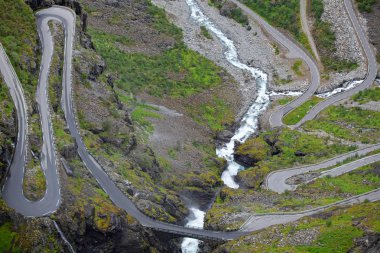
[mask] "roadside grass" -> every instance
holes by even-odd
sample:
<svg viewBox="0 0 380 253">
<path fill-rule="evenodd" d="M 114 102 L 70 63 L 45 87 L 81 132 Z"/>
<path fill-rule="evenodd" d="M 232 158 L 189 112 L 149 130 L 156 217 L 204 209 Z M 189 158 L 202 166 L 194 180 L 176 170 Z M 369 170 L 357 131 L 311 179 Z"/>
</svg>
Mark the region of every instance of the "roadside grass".
<svg viewBox="0 0 380 253">
<path fill-rule="evenodd" d="M 296 97 L 291 96 L 287 96 L 283 98 L 277 100 L 277 102 L 279 105 L 283 105 L 287 104 L 295 99 Z"/>
<path fill-rule="evenodd" d="M 303 74 L 301 70 L 302 62 L 301 60 L 296 60 L 292 66 L 292 70 L 299 76 L 303 76 Z"/>
<path fill-rule="evenodd" d="M 327 71 L 330 72 L 334 71 L 339 72 L 348 72 L 355 69 L 359 66 L 357 62 L 352 61 L 348 60 L 340 59 L 334 56 L 334 54 L 337 50 L 335 46 L 336 37 L 335 34 L 331 28 L 331 24 L 322 20 L 322 15 L 324 11 L 323 0 L 313 0 L 311 6 L 311 13 L 315 20 L 313 35 L 319 52 L 321 56 L 321 60 Z"/>
<path fill-rule="evenodd" d="M 332 208 L 318 215 L 303 218 L 290 224 L 278 225 L 272 227 L 229 242 L 219 247 L 221 249 L 226 249 L 230 252 L 272 252 L 276 253 L 285 252 L 301 253 L 306 252 L 331 253 L 346 252 L 353 249 L 353 252 L 359 251 L 359 248 L 354 248 L 354 240 L 373 231 L 378 233 L 380 230 L 379 214 L 380 210 L 380 202 L 373 203 L 362 203 L 357 205 L 346 207 L 338 207 Z M 302 242 L 295 246 L 292 238 L 298 239 L 299 233 L 305 233 L 312 232 L 312 230 L 316 231 L 314 240 L 307 244 Z M 256 239 L 255 243 L 252 243 L 252 238 Z M 279 238 L 281 238 L 281 244 L 279 244 Z"/>
<path fill-rule="evenodd" d="M 299 20 L 299 14 L 300 10 L 299 1 L 295 0 L 283 1 L 279 1 L 273 4 L 271 0 L 263 0 L 259 1 L 249 0 L 244 0 L 243 3 L 259 14 L 264 18 L 270 23 L 275 26 L 285 29 L 289 31 L 298 39 L 301 31 Z"/>
<path fill-rule="evenodd" d="M 0 13 L 0 19 L 2 22 L 0 28 L 0 40 L 20 81 L 24 91 L 24 96 L 30 104 L 34 104 L 38 76 L 33 72 L 38 71 L 39 57 L 37 50 L 37 41 L 38 37 L 37 33 L 36 20 L 33 12 L 29 6 L 22 0 L 5 0 L 0 2 L 0 9 L 5 10 Z M 39 166 L 34 161 L 30 161 L 25 170 L 32 170 L 31 173 L 25 173 L 31 178 L 27 178 L 24 182 L 24 188 L 28 197 L 29 190 L 38 197 L 45 192 L 43 174 Z M 36 155 L 41 152 L 42 134 L 39 117 L 38 113 L 31 113 L 29 120 L 29 139 L 31 144 L 30 148 Z M 0 79 L 0 111 L 3 117 L 9 117 L 14 110 L 13 102 L 8 94 L 7 87 L 4 82 Z M 35 188 L 36 186 L 41 188 Z M 32 184 L 37 183 L 37 185 Z"/>
<path fill-rule="evenodd" d="M 108 196 L 99 186 L 94 177 L 89 176 L 88 170 L 84 165 L 78 155 L 74 155 L 74 157 L 65 158 L 73 172 L 73 176 L 68 176 L 66 179 L 67 186 L 65 189 L 76 198 L 75 200 L 65 212 L 72 217 L 84 211 L 86 206 L 90 205 L 94 207 L 95 214 L 94 217 L 94 225 L 101 231 L 106 231 L 112 228 L 111 213 L 116 214 L 121 212 L 111 201 Z M 52 123 L 57 150 L 60 155 L 64 154 L 66 147 L 75 143 L 75 139 L 71 136 L 67 130 L 66 123 L 64 119 L 64 114 L 60 106 L 59 99 L 62 88 L 60 84 L 62 80 L 62 76 L 59 74 L 49 74 L 49 100 L 54 109 L 51 114 Z M 55 49 L 50 70 L 58 71 L 55 73 L 61 73 L 62 63 L 59 58 L 59 54 L 63 54 L 62 42 L 55 41 Z M 55 110 L 54 105 L 56 105 Z"/>
<path fill-rule="evenodd" d="M 380 178 L 376 171 L 380 169 L 380 163 L 378 162 L 357 169 L 351 172 L 342 175 L 337 177 L 325 177 L 317 179 L 309 184 L 305 185 L 300 188 L 301 191 L 309 189 L 319 189 L 327 192 L 348 193 L 354 195 L 358 195 L 375 189 L 380 188 Z"/>
<path fill-rule="evenodd" d="M 352 96 L 352 100 L 359 103 L 359 104 L 363 104 L 367 103 L 371 101 L 380 101 L 380 87 L 371 87 L 373 88 L 363 90 Z"/>
<path fill-rule="evenodd" d="M 0 76 L 0 118 L 3 119 L 9 118 L 12 117 L 12 113 L 13 113 L 15 109 L 12 98 L 11 97 L 8 88 Z"/>
<path fill-rule="evenodd" d="M 263 17 L 266 21 L 274 26 L 281 28 L 290 32 L 295 38 L 299 42 L 309 51 L 312 56 L 313 54 L 310 44 L 306 35 L 302 32 L 300 16 L 300 8 L 299 1 L 295 0 L 281 1 L 277 1 L 274 3 L 270 0 L 262 0 L 258 1 L 254 0 L 243 0 L 242 3 L 243 3 Z"/>
<path fill-rule="evenodd" d="M 313 95 L 313 97 L 295 109 L 287 114 L 283 118 L 283 122 L 288 125 L 293 125 L 299 122 L 310 110 L 310 109 L 321 101 L 324 100 Z"/>
<path fill-rule="evenodd" d="M 334 136 L 340 138 L 352 141 L 360 141 L 364 143 L 378 143 L 380 136 L 380 112 L 365 110 L 357 107 L 347 108 L 341 105 L 339 106 L 332 106 L 321 112 L 317 118 L 306 123 L 303 127 L 306 131 L 321 130 Z"/>
</svg>

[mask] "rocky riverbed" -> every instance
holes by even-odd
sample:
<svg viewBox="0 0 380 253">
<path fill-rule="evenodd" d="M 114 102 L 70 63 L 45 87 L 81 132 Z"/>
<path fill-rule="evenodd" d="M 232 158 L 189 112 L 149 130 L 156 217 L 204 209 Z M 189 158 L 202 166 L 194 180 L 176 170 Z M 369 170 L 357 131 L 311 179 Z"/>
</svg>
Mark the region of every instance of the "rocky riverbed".
<svg viewBox="0 0 380 253">
<path fill-rule="evenodd" d="M 258 67 L 268 74 L 268 86 L 269 90 L 304 90 L 308 87 L 307 75 L 298 78 L 291 68 L 294 60 L 285 59 L 285 49 L 280 48 L 280 53 L 276 54 L 274 43 L 258 25 L 253 20 L 249 20 L 251 28 L 249 31 L 244 27 L 238 23 L 220 14 L 218 9 L 208 5 L 207 1 L 197 1 L 204 14 L 227 35 L 228 38 L 234 41 L 241 61 L 254 67 Z M 240 84 L 241 99 L 243 104 L 237 118 L 238 119 L 245 113 L 254 100 L 256 93 L 256 81 L 252 78 L 248 72 L 240 70 L 228 62 L 224 57 L 225 48 L 217 38 L 211 34 L 212 39 L 208 39 L 200 35 L 200 26 L 190 18 L 190 10 L 185 1 L 176 1 L 154 0 L 153 3 L 165 9 L 172 21 L 183 30 L 184 36 L 184 41 L 188 47 L 200 53 L 220 66 L 226 69 Z M 279 80 L 293 80 L 286 84 L 275 84 Z"/>
</svg>

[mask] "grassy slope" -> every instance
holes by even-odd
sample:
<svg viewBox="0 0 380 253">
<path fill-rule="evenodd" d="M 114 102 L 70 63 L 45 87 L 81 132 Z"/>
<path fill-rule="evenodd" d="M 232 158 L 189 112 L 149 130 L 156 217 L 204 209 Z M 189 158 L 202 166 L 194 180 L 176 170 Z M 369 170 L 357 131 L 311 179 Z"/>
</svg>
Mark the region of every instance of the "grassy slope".
<svg viewBox="0 0 380 253">
<path fill-rule="evenodd" d="M 116 43 L 124 38 L 116 35 L 112 36 L 92 29 L 90 33 L 98 53 L 106 60 L 109 71 L 119 73 L 119 78 L 116 82 L 119 88 L 128 91 L 145 91 L 154 96 L 161 96 L 168 95 L 174 97 L 183 97 L 191 95 L 202 90 L 211 88 L 220 85 L 221 79 L 218 74 L 221 70 L 208 60 L 192 50 L 187 49 L 185 45 L 180 42 L 174 47 L 157 56 L 150 56 L 139 53 L 125 53 L 117 47 Z M 177 78 L 170 78 L 170 73 L 178 73 L 181 75 Z M 178 29 L 173 27 L 176 31 Z"/>
<path fill-rule="evenodd" d="M 360 141 L 366 143 L 377 143 L 380 138 L 380 112 L 360 109 L 359 107 L 348 108 L 341 105 L 339 106 L 332 106 L 323 111 L 316 119 L 308 122 L 304 126 L 304 130 L 321 130 L 340 138 L 352 141 Z"/>
<path fill-rule="evenodd" d="M 145 92 L 153 96 L 162 97 L 168 96 L 179 99 L 186 98 L 203 91 L 222 85 L 223 81 L 222 76 L 226 76 L 225 71 L 198 53 L 187 48 L 182 41 L 182 31 L 168 21 L 163 10 L 148 3 L 149 7 L 149 13 L 152 17 L 155 29 L 175 39 L 175 45 L 158 54 L 152 55 L 141 53 L 126 52 L 123 48 L 125 46 L 134 46 L 134 41 L 125 36 L 106 33 L 100 31 L 92 28 L 89 31 L 97 51 L 105 60 L 107 64 L 107 72 L 115 74 L 119 77 L 115 82 L 118 88 L 128 94 L 130 92 L 134 93 Z M 223 130 L 227 124 L 231 124 L 234 120 L 231 110 L 225 102 L 216 96 L 207 103 L 199 105 L 188 104 L 187 109 L 189 113 L 198 123 L 207 125 L 211 130 L 215 132 Z M 149 133 L 153 130 L 148 120 L 144 120 L 145 116 L 153 114 L 150 109 L 138 104 L 138 111 L 134 113 L 134 119 L 141 119 L 139 123 L 145 126 Z M 122 100 L 130 103 L 131 99 L 125 97 L 125 94 L 119 94 Z"/>
<path fill-rule="evenodd" d="M 293 125 L 299 122 L 309 111 L 312 107 L 319 103 L 322 99 L 314 96 L 309 100 L 304 103 L 303 104 L 287 114 L 285 116 L 283 119 L 283 122 L 288 125 Z"/>
<path fill-rule="evenodd" d="M 249 139 L 236 150 L 236 154 L 248 155 L 253 157 L 257 157 L 257 153 L 265 152 L 265 155 L 259 157 L 258 162 L 253 166 L 264 167 L 269 167 L 270 170 L 274 170 L 284 168 L 288 168 L 304 164 L 309 164 L 317 162 L 339 154 L 347 152 L 353 149 L 354 147 L 343 145 L 338 142 L 331 141 L 329 138 L 315 138 L 315 136 L 292 130 L 286 128 L 280 131 L 273 130 L 261 133 L 258 137 L 253 137 Z M 257 148 L 257 142 L 263 143 L 261 147 Z M 268 141 L 274 143 L 274 145 L 269 145 Z M 297 152 L 303 154 L 297 156 Z"/>
<path fill-rule="evenodd" d="M 0 19 L 2 23 L 0 27 L 0 35 L 1 41 L 10 59 L 25 90 L 26 94 L 31 99 L 37 83 L 37 78 L 31 71 L 32 69 L 36 69 L 35 55 L 34 50 L 36 46 L 38 36 L 37 35 L 36 24 L 34 15 L 31 9 L 21 0 L 2 0 L 0 3 L 0 7 L 3 10 L 0 14 Z"/>
<path fill-rule="evenodd" d="M 363 104 L 367 103 L 371 101 L 380 101 L 380 87 L 374 87 L 369 89 L 368 89 L 361 91 L 360 91 L 352 97 L 353 101 L 360 103 L 358 104 Z"/>
<path fill-rule="evenodd" d="M 275 226 L 264 231 L 257 232 L 245 237 L 227 243 L 219 247 L 214 253 L 225 252 L 223 249 L 229 252 L 237 252 L 241 253 L 252 252 L 316 252 L 320 253 L 341 252 L 346 252 L 354 247 L 354 239 L 370 233 L 380 233 L 380 221 L 379 217 L 380 211 L 380 201 L 373 203 L 365 203 L 350 207 L 340 208 L 333 208 L 321 215 L 311 217 L 307 217 L 291 224 L 279 225 Z M 296 240 L 302 234 L 308 233 L 312 240 Z"/>
<path fill-rule="evenodd" d="M 191 98 L 201 92 L 223 85 L 223 80 L 225 80 L 226 72 L 216 65 L 196 52 L 189 49 L 182 43 L 182 31 L 168 21 L 163 11 L 147 2 L 149 11 L 146 15 L 155 14 L 150 18 L 156 28 L 166 35 L 175 39 L 174 45 L 155 54 L 143 53 L 133 53 L 133 50 L 125 50 L 126 47 L 136 47 L 134 40 L 124 35 L 107 34 L 93 27 L 89 29 L 97 52 L 105 59 L 107 66 L 106 73 L 98 79 L 102 79 L 108 72 L 118 77 L 115 81 L 119 99 L 129 108 L 134 108 L 131 114 L 132 119 L 137 126 L 141 126 L 151 133 L 153 129 L 148 118 L 160 118 L 153 107 L 138 103 L 130 93 L 145 92 L 158 97 L 182 100 L 190 101 L 185 107 L 189 115 L 200 124 L 206 124 L 214 133 L 223 130 L 226 124 L 234 121 L 234 115 L 225 101 L 216 95 L 211 95 L 209 101 L 200 103 L 192 102 Z M 204 160 L 202 174 L 184 173 L 180 174 L 173 172 L 161 181 L 165 187 L 176 191 L 185 188 L 189 190 L 196 190 L 209 189 L 220 185 L 219 173 L 223 163 L 215 158 L 215 148 L 211 145 L 203 145 L 198 143 L 186 144 L 186 148 L 197 149 Z M 116 165 L 119 173 L 134 185 L 141 185 L 141 180 L 145 181 L 145 189 L 154 193 L 157 183 L 152 180 L 147 173 L 139 171 L 130 164 L 123 164 L 120 159 L 124 156 L 122 151 L 105 146 L 98 141 L 98 137 L 85 138 L 89 149 L 106 158 Z M 169 162 L 163 157 L 156 157 L 161 167 L 168 172 L 172 169 Z M 86 129 L 91 128 L 79 114 L 82 128 Z M 140 154 L 142 160 L 146 160 L 148 165 L 151 159 L 144 154 Z M 170 150 L 170 156 L 175 158 L 175 150 Z M 161 187 L 159 194 L 165 193 L 165 189 Z M 189 169 L 193 169 L 189 163 Z"/>
<path fill-rule="evenodd" d="M 242 2 L 260 15 L 265 19 L 271 24 L 275 26 L 286 30 L 290 32 L 311 54 L 313 54 L 309 43 L 306 35 L 302 32 L 300 18 L 300 8 L 298 0 L 281 0 L 274 3 L 270 0 L 242 0 Z"/>
</svg>

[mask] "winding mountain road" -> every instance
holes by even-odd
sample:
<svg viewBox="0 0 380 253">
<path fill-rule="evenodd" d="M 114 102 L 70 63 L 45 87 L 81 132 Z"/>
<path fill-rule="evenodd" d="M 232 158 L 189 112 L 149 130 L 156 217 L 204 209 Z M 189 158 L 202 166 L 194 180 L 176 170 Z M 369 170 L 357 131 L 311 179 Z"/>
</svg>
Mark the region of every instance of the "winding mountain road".
<svg viewBox="0 0 380 253">
<path fill-rule="evenodd" d="M 18 136 L 15 150 L 12 162 L 9 170 L 9 174 L 5 182 L 2 195 L 7 204 L 25 216 L 38 216 L 47 215 L 57 210 L 61 201 L 59 183 L 52 126 L 50 119 L 49 105 L 47 93 L 48 81 L 48 75 L 51 58 L 53 51 L 53 41 L 52 41 L 49 28 L 46 21 L 40 18 L 39 13 L 37 13 L 38 25 L 38 32 L 43 46 L 42 63 L 40 68 L 39 83 L 36 95 L 42 127 L 43 143 L 40 160 L 42 169 L 46 179 L 46 191 L 44 197 L 38 201 L 32 202 L 25 197 L 23 191 L 23 186 L 24 172 L 27 160 L 28 126 L 27 121 L 28 119 L 27 108 L 21 84 L 2 46 L 0 51 L 1 71 L 5 82 L 8 86 L 17 111 Z"/>
<path fill-rule="evenodd" d="M 48 74 L 53 48 L 52 38 L 47 24 L 48 20 L 58 20 L 63 24 L 65 32 L 65 44 L 64 53 L 65 59 L 63 69 L 63 85 L 62 105 L 68 127 L 78 146 L 78 153 L 84 163 L 113 202 L 138 220 L 143 226 L 184 236 L 202 239 L 229 240 L 272 225 L 289 222 L 310 214 L 324 210 L 332 206 L 355 203 L 367 199 L 374 201 L 380 199 L 380 190 L 361 195 L 326 206 L 302 212 L 292 213 L 256 215 L 251 217 L 239 231 L 228 232 L 194 229 L 156 221 L 140 212 L 129 198 L 123 194 L 98 163 L 88 152 L 79 133 L 75 118 L 73 106 L 72 83 L 72 55 L 75 31 L 75 13 L 67 8 L 57 6 L 37 12 L 39 34 L 43 45 L 43 54 L 38 95 L 44 138 L 44 144 L 42 161 L 48 161 L 43 166 L 45 172 L 47 185 L 47 192 L 41 201 L 33 202 L 26 200 L 22 193 L 22 180 L 25 163 L 27 127 L 27 120 L 26 105 L 21 86 L 4 51 L 0 50 L 1 71 L 10 91 L 18 113 L 18 138 L 14 158 L 10 170 L 10 175 L 5 184 L 3 195 L 8 204 L 17 211 L 27 216 L 43 216 L 56 210 L 60 202 L 59 180 L 56 169 L 54 148 L 48 103 L 46 94 Z M 319 73 L 315 62 L 297 45 L 268 24 L 251 10 L 237 2 L 240 7 L 257 18 L 258 22 L 280 43 L 287 47 L 292 54 L 303 59 L 308 65 L 312 73 L 311 84 L 308 90 L 300 97 L 280 110 L 272 119 L 274 125 L 282 126 L 282 116 L 308 99 L 315 91 L 319 84 Z M 363 47 L 366 51 L 370 64 L 372 61 L 373 53 L 364 35 Z M 373 70 L 369 68 L 369 73 L 366 80 L 370 80 L 373 76 Z M 352 3 L 348 0 L 344 1 L 352 10 Z M 362 33 L 360 26 L 353 26 L 359 30 L 358 34 Z M 358 20 L 352 11 L 353 19 Z M 332 105 L 335 100 L 330 100 Z"/>
<path fill-rule="evenodd" d="M 315 93 L 318 88 L 320 84 L 320 74 L 318 66 L 314 59 L 310 56 L 308 52 L 294 41 L 269 24 L 260 16 L 253 11 L 248 7 L 237 0 L 229 0 L 234 3 L 245 12 L 248 16 L 255 20 L 262 28 L 280 44 L 289 50 L 287 56 L 293 58 L 299 58 L 303 60 L 309 68 L 311 78 L 309 87 L 303 94 L 291 102 L 282 107 L 277 110 L 271 115 L 269 120 L 272 127 L 279 127 L 283 125 L 282 118 L 288 113 L 301 105 L 311 97 Z"/>
<path fill-rule="evenodd" d="M 333 166 L 337 165 L 339 163 L 343 162 L 347 159 L 366 155 L 369 153 L 380 149 L 380 144 L 376 144 L 371 146 L 350 152 L 330 159 L 317 164 L 305 166 L 274 171 L 268 174 L 266 178 L 264 187 L 269 190 L 279 193 L 283 193 L 287 190 L 295 190 L 297 186 L 295 185 L 290 185 L 286 183 L 286 180 L 294 176 L 323 169 Z M 348 172 L 358 168 L 375 162 L 380 161 L 380 154 L 375 155 L 361 158 L 347 164 L 341 165 L 329 171 L 331 172 L 325 175 L 337 176 Z"/>
</svg>

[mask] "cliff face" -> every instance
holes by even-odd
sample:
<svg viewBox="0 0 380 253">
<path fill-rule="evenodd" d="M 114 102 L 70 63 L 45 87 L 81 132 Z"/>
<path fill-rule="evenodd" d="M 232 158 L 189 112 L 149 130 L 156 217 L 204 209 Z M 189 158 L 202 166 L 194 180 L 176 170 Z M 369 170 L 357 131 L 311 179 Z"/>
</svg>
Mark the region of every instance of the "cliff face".
<svg viewBox="0 0 380 253">
<path fill-rule="evenodd" d="M 57 51 L 54 55 L 51 70 L 49 97 L 52 107 L 54 130 L 58 129 L 63 132 L 56 135 L 56 142 L 58 154 L 66 159 L 73 173 L 67 175 L 62 168 L 60 172 L 63 203 L 59 210 L 50 217 L 38 218 L 26 218 L 9 209 L 4 201 L 0 199 L 0 228 L 2 232 L 0 251 L 45 252 L 68 252 L 69 250 L 54 225 L 53 220 L 57 223 L 69 241 L 77 252 L 171 252 L 170 248 L 175 246 L 167 242 L 161 242 L 152 231 L 145 229 L 135 220 L 123 211 L 114 206 L 106 194 L 99 189 L 97 183 L 89 174 L 87 168 L 83 167 L 80 160 L 76 154 L 75 146 L 69 136 L 64 130 L 65 126 L 59 106 L 61 89 L 60 82 L 62 71 L 63 38 L 60 25 L 54 24 L 52 26 Z M 16 113 L 12 105 L 12 101 L 8 93 L 7 86 L 0 80 L 1 88 L 0 117 L 0 179 L 3 179 L 13 150 L 13 144 L 17 135 L 16 118 Z M 93 51 L 91 40 L 84 33 L 78 33 L 78 50 L 86 51 L 97 57 L 100 61 L 87 61 L 85 70 L 89 71 L 88 78 L 77 84 L 84 85 L 87 80 L 95 80 L 102 72 L 104 67 L 99 56 Z M 76 31 L 85 30 L 86 22 L 86 14 L 82 13 L 81 7 L 77 1 L 25 1 L 34 10 L 56 4 L 68 6 L 74 9 L 81 18 L 81 25 Z M 38 43 L 37 36 L 30 40 L 25 40 L 27 45 L 20 45 L 30 48 L 33 55 L 24 55 L 26 64 L 33 65 L 29 68 L 24 66 L 22 61 L 13 66 L 20 69 L 29 75 L 35 75 L 39 65 L 31 64 L 40 52 L 39 48 L 33 45 Z M 33 101 L 35 86 L 34 80 L 22 80 L 26 93 L 27 101 Z M 9 9 L 13 9 L 16 5 L 24 9 L 30 9 L 21 1 L 7 1 Z M 105 89 L 110 97 L 111 105 L 117 105 L 117 99 L 113 96 L 112 91 Z M 10 36 L 9 29 L 0 29 L 2 39 Z M 125 145 L 117 140 L 107 140 L 117 145 Z M 16 56 L 17 51 L 5 44 L 6 50 L 13 51 Z M 33 19 L 33 13 L 29 11 L 24 15 Z M 33 27 L 29 29 L 35 31 L 35 22 L 31 21 Z M 103 86 L 97 82 L 96 86 Z"/>
</svg>

